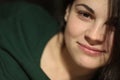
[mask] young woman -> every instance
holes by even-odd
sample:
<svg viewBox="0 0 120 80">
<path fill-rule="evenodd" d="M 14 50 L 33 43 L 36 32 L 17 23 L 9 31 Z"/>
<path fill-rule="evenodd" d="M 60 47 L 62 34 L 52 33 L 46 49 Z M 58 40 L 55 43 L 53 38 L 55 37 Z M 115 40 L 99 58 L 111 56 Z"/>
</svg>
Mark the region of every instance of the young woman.
<svg viewBox="0 0 120 80">
<path fill-rule="evenodd" d="M 66 11 L 64 17 L 65 25 L 60 32 L 57 24 L 48 13 L 41 8 L 37 6 L 25 3 L 17 3 L 2 5 L 0 9 L 1 13 L 0 32 L 0 70 L 0 80 L 120 80 L 119 74 L 120 61 L 119 59 L 120 55 L 119 50 L 120 46 L 118 42 L 119 42 L 120 38 L 119 33 L 119 21 L 120 15 L 119 10 L 120 12 L 119 6 L 120 0 L 69 0 L 67 6 Z"/>
</svg>

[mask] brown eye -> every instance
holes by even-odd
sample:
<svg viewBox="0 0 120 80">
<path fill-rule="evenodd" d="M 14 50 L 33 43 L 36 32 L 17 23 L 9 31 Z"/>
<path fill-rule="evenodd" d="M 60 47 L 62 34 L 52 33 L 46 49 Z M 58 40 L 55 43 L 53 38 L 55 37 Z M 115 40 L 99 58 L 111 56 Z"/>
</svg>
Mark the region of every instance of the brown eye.
<svg viewBox="0 0 120 80">
<path fill-rule="evenodd" d="M 90 18 L 90 15 L 87 13 L 80 12 L 79 14 L 83 16 L 83 17 Z"/>
<path fill-rule="evenodd" d="M 92 20 L 94 18 L 90 13 L 83 11 L 78 11 L 78 14 L 79 18 L 83 19 L 84 20 Z"/>
</svg>

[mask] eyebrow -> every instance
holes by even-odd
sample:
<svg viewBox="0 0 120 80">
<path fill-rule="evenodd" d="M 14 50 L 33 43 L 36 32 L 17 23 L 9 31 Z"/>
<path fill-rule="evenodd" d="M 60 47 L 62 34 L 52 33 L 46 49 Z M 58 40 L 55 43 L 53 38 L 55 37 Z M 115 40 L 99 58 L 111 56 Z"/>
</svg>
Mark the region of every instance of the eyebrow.
<svg viewBox="0 0 120 80">
<path fill-rule="evenodd" d="M 84 7 L 89 11 L 94 14 L 94 10 L 85 4 L 77 4 L 74 6 L 78 7 L 76 6 L 83 6 Z"/>
</svg>

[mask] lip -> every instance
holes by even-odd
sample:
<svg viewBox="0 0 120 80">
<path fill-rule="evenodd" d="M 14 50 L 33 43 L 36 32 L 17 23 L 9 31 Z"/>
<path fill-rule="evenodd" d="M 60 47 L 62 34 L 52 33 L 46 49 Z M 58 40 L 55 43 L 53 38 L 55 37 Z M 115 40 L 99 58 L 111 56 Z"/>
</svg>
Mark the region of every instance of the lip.
<svg viewBox="0 0 120 80">
<path fill-rule="evenodd" d="M 95 48 L 82 44 L 78 42 L 77 43 L 79 48 L 81 49 L 87 54 L 91 56 L 98 56 L 104 54 L 102 53 L 106 53 L 106 51 L 104 50 Z"/>
</svg>

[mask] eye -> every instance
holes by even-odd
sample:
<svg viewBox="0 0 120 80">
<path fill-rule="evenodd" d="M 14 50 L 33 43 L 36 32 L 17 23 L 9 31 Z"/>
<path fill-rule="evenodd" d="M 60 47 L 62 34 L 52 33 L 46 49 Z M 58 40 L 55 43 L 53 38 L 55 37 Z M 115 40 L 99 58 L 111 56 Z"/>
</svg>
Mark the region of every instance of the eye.
<svg viewBox="0 0 120 80">
<path fill-rule="evenodd" d="M 93 20 L 94 18 L 94 17 L 91 13 L 84 11 L 79 10 L 81 11 L 76 12 L 78 13 L 78 17 L 83 20 Z"/>
</svg>

